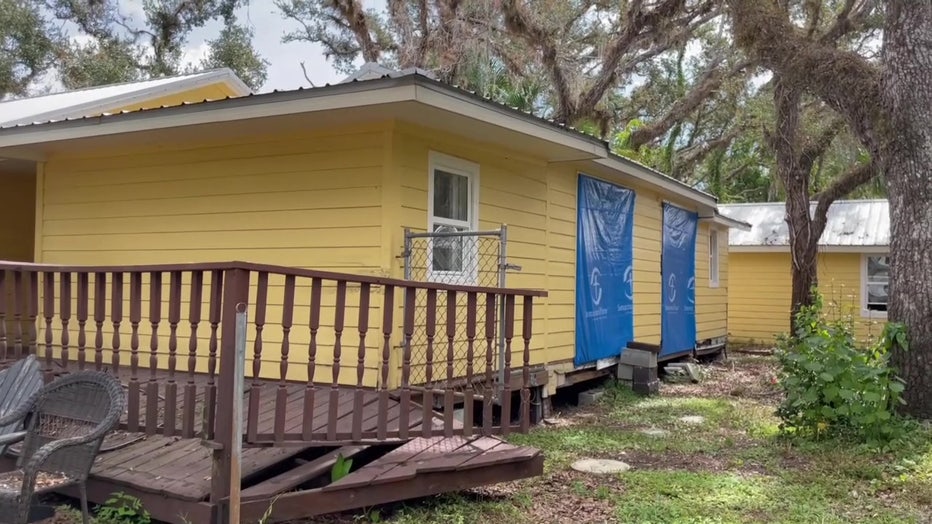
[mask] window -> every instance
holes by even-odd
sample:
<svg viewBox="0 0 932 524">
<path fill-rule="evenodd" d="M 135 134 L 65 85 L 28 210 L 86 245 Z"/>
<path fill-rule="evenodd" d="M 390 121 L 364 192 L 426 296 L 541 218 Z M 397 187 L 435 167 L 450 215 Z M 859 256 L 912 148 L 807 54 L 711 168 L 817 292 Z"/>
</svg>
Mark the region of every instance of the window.
<svg viewBox="0 0 932 524">
<path fill-rule="evenodd" d="M 710 287 L 715 288 L 719 286 L 719 257 L 718 230 L 710 229 L 709 244 L 709 282 Z"/>
<path fill-rule="evenodd" d="M 477 197 L 478 165 L 456 158 L 432 152 L 430 156 L 429 181 L 429 230 L 438 235 L 431 238 L 428 248 L 428 267 L 430 279 L 449 283 L 470 284 L 475 280 L 476 244 L 472 237 L 455 235 L 459 233 L 477 230 Z"/>
<path fill-rule="evenodd" d="M 889 274 L 889 256 L 885 255 L 868 255 L 864 257 L 863 270 L 864 277 L 863 282 L 864 289 L 862 290 L 863 300 L 865 308 L 868 312 L 887 312 Z"/>
</svg>

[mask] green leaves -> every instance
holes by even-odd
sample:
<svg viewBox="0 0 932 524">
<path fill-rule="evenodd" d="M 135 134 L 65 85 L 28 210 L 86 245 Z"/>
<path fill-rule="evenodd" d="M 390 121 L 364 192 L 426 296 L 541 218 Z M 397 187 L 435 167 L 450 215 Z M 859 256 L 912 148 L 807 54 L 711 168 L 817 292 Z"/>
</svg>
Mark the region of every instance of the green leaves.
<svg viewBox="0 0 932 524">
<path fill-rule="evenodd" d="M 903 435 L 905 424 L 896 414 L 895 408 L 904 403 L 901 395 L 906 385 L 889 365 L 890 351 L 908 349 L 905 331 L 901 325 L 888 323 L 880 340 L 870 348 L 862 348 L 855 342 L 850 321 L 828 321 L 822 316 L 822 299 L 817 295 L 813 306 L 801 310 L 797 317 L 797 329 L 793 336 L 780 336 L 777 354 L 782 368 L 780 383 L 786 394 L 786 399 L 778 410 L 784 433 L 806 438 L 845 437 L 878 446 L 884 446 Z"/>
</svg>

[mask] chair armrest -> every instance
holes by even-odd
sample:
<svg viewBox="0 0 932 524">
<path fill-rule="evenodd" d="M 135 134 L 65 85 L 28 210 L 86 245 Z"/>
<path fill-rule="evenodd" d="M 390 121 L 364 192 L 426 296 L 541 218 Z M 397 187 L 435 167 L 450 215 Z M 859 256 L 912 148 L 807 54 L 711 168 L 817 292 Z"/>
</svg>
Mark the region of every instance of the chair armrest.
<svg viewBox="0 0 932 524">
<path fill-rule="evenodd" d="M 19 432 L 9 433 L 4 435 L 0 435 L 0 447 L 5 446 L 16 443 L 22 441 L 26 437 L 27 433 L 26 431 L 21 431 Z"/>
<path fill-rule="evenodd" d="M 55 453 L 66 448 L 87 444 L 98 439 L 103 439 L 109 428 L 99 428 L 93 432 L 83 436 L 67 438 L 51 442 L 39 448 L 33 454 L 23 467 L 23 476 L 22 493 L 24 497 L 28 496 L 33 491 L 39 470 L 43 463 Z"/>
<path fill-rule="evenodd" d="M 28 401 L 21 404 L 14 410 L 7 412 L 6 414 L 0 415 L 0 427 L 6 426 L 18 421 L 23 420 L 29 413 L 34 405 L 33 399 L 29 399 Z"/>
</svg>

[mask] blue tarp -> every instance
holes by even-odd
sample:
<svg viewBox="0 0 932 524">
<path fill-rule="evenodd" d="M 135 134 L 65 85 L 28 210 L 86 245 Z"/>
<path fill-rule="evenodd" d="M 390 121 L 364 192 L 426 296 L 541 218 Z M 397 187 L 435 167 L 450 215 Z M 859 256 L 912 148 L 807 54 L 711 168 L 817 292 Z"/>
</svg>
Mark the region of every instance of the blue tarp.
<svg viewBox="0 0 932 524">
<path fill-rule="evenodd" d="M 662 313 L 661 356 L 683 352 L 694 348 L 696 340 L 695 275 L 695 252 L 698 215 L 694 213 L 669 204 L 664 204 L 663 225 L 663 247 L 661 263 L 662 286 Z"/>
<path fill-rule="evenodd" d="M 635 193 L 619 186 L 581 175 L 578 182 L 577 260 L 576 289 L 576 344 L 575 365 L 584 365 L 600 359 L 619 355 L 621 351 L 633 337 L 633 276 L 632 267 L 633 253 L 632 242 Z"/>
</svg>

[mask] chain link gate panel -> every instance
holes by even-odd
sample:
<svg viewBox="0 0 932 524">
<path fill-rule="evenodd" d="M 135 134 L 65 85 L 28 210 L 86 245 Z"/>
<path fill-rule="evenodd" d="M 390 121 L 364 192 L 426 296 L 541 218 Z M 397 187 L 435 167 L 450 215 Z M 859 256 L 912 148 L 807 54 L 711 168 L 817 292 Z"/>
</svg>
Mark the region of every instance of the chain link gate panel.
<svg viewBox="0 0 932 524">
<path fill-rule="evenodd" d="M 440 227 L 432 233 L 417 233 L 405 229 L 404 267 L 405 279 L 424 282 L 434 282 L 452 285 L 505 288 L 507 270 L 521 270 L 518 266 L 509 265 L 507 261 L 507 225 L 498 230 L 488 231 L 460 231 L 453 227 Z M 437 292 L 435 304 L 428 304 L 428 293 L 418 293 L 415 311 L 415 327 L 411 342 L 411 383 L 428 387 L 442 383 L 449 388 L 447 362 L 451 344 L 453 356 L 452 363 L 455 382 L 465 387 L 468 371 L 466 366 L 469 347 L 465 328 L 467 321 L 467 293 L 457 293 L 455 308 L 448 307 L 446 292 Z M 499 303 L 493 318 L 495 333 L 493 344 L 494 353 L 491 370 L 486 364 L 486 359 L 477 357 L 485 354 L 488 346 L 486 335 L 487 312 L 485 306 L 477 309 L 477 332 L 474 341 L 475 360 L 472 371 L 475 385 L 485 379 L 490 370 L 498 384 L 502 383 L 504 335 L 500 328 L 504 314 L 504 305 Z M 452 341 L 448 333 L 448 312 L 455 315 Z M 427 330 L 429 310 L 434 312 L 433 330 Z M 479 395 L 496 393 L 476 390 Z"/>
</svg>

